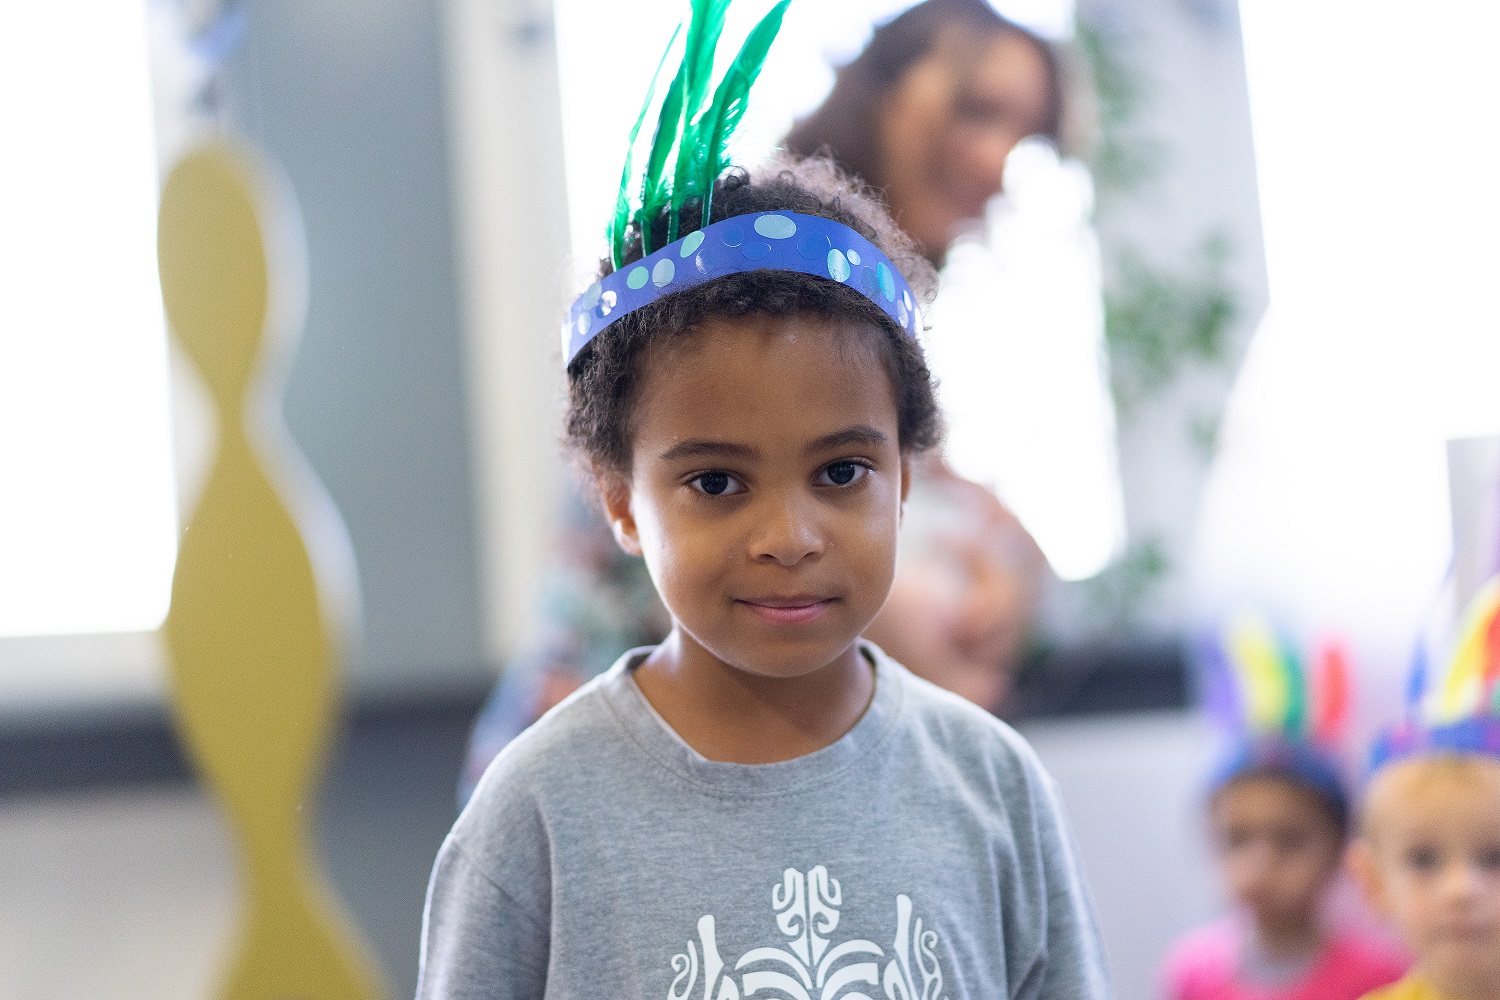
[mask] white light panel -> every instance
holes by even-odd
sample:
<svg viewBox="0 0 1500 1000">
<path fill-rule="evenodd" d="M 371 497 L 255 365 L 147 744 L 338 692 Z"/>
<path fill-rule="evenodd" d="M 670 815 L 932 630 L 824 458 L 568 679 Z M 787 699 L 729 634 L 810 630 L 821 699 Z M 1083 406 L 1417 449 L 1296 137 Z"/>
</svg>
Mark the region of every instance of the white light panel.
<svg viewBox="0 0 1500 1000">
<path fill-rule="evenodd" d="M 31 2 L 8 5 L 0 35 L 0 120 L 6 124 L 5 155 L 0 158 L 0 546 L 0 636 L 142 631 L 158 627 L 167 609 L 175 550 L 176 521 L 168 414 L 167 354 L 155 256 L 157 179 L 144 0 L 83 0 L 65 4 Z"/>
</svg>

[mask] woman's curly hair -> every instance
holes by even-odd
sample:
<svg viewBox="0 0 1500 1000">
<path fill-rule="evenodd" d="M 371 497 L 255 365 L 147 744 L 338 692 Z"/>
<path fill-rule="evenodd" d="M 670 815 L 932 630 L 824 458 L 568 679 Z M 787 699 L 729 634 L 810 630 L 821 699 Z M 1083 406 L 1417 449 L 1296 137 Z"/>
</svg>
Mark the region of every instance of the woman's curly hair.
<svg viewBox="0 0 1500 1000">
<path fill-rule="evenodd" d="M 690 335 L 707 319 L 759 313 L 780 316 L 807 313 L 851 322 L 879 339 L 876 345 L 894 390 L 898 411 L 899 443 L 904 452 L 919 452 L 935 446 L 941 438 L 941 421 L 931 376 L 918 346 L 884 311 L 856 290 L 835 281 L 801 273 L 766 270 L 729 274 L 669 295 L 617 320 L 585 346 L 568 368 L 569 394 L 565 439 L 592 471 L 628 473 L 630 469 L 633 403 L 645 374 L 638 369 L 646 347 Z M 895 225 L 878 196 L 824 158 L 782 159 L 752 173 L 736 167 L 715 184 L 711 222 L 764 211 L 786 211 L 832 219 L 854 229 L 883 251 L 903 274 L 920 302 L 928 305 L 936 293 L 936 273 L 907 236 Z M 681 235 L 696 229 L 702 206 L 695 199 L 680 211 Z M 664 246 L 668 217 L 664 211 L 653 223 L 654 246 Z M 624 266 L 643 257 L 638 231 L 629 239 Z M 615 270 L 606 258 L 599 266 L 600 279 Z"/>
</svg>

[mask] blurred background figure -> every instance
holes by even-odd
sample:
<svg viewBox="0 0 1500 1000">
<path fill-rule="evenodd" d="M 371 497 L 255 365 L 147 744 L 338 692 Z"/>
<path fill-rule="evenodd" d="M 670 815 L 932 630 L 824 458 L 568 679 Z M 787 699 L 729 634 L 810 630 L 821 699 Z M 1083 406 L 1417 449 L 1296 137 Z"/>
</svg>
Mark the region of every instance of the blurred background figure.
<svg viewBox="0 0 1500 1000">
<path fill-rule="evenodd" d="M 1057 141 L 1062 109 L 1062 84 L 1056 55 L 1044 40 L 999 15 L 986 0 L 926 0 L 877 29 L 863 53 L 841 69 L 827 101 L 788 133 L 782 145 L 794 155 L 828 155 L 886 195 L 895 217 L 938 265 L 960 233 L 982 227 L 985 208 L 1002 191 L 1006 159 L 1030 135 Z M 1040 592 L 1046 562 L 1020 522 L 989 491 L 963 479 L 935 458 L 917 465 L 892 597 L 868 635 L 900 662 L 922 664 L 928 678 L 994 711 L 1000 707 L 1019 657 Z M 507 668 L 478 720 L 460 786 L 460 801 L 466 800 L 489 762 L 516 734 L 631 647 L 658 641 L 670 627 L 641 562 L 618 551 L 586 488 L 574 490 L 551 567 L 542 586 L 534 631 Z"/>
<path fill-rule="evenodd" d="M 896 220 L 940 266 L 957 236 L 981 226 L 988 204 L 1002 189 L 1007 158 L 1021 141 L 1035 135 L 1058 141 L 1063 109 L 1063 86 L 1057 56 L 1048 43 L 999 15 L 986 0 L 926 0 L 877 29 L 862 53 L 838 72 L 833 89 L 820 107 L 794 126 L 783 142 L 788 151 L 803 155 L 825 153 L 883 193 Z"/>
<path fill-rule="evenodd" d="M 1350 836 L 1354 812 L 1338 751 L 1351 703 L 1351 675 L 1343 646 L 1326 642 L 1308 670 L 1296 650 L 1255 615 L 1244 611 L 1224 631 L 1223 641 L 1205 643 L 1207 706 L 1227 732 L 1229 746 L 1208 781 L 1205 811 L 1219 877 L 1232 910 L 1228 916 L 1181 937 L 1164 960 L 1164 989 L 1169 1000 L 1354 1000 L 1403 976 L 1407 963 L 1385 939 L 1370 936 L 1331 904 Z"/>
</svg>

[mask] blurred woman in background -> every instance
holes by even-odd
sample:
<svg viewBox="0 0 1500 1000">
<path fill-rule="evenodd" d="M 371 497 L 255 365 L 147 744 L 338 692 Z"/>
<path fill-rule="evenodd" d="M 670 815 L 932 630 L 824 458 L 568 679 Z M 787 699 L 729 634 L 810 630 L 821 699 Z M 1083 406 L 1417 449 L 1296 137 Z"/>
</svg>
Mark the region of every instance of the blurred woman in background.
<svg viewBox="0 0 1500 1000">
<path fill-rule="evenodd" d="M 793 128 L 782 143 L 788 152 L 804 155 L 824 153 L 883 193 L 895 219 L 923 248 L 930 260 L 940 266 L 955 238 L 981 223 L 989 201 L 1002 190 L 1005 163 L 1011 151 L 1024 139 L 1035 135 L 1059 142 L 1064 88 L 1056 54 L 1044 40 L 998 15 L 986 0 L 926 0 L 879 28 L 859 57 L 839 70 L 834 88 L 821 106 Z"/>
<path fill-rule="evenodd" d="M 821 106 L 792 129 L 782 143 L 790 154 L 828 156 L 884 194 L 897 222 L 916 240 L 930 260 L 940 266 L 957 237 L 981 226 L 987 204 L 1001 191 L 1006 158 L 1021 140 L 1038 135 L 1057 142 L 1062 116 L 1062 82 L 1056 55 L 1043 40 L 999 15 L 986 0 L 926 0 L 878 28 L 861 54 L 838 72 L 834 88 Z M 1005 697 L 1036 603 L 1046 563 L 1025 529 L 991 492 L 954 474 L 937 458 L 915 468 L 892 595 L 867 635 L 901 662 L 922 664 L 928 679 L 994 711 Z M 639 560 L 621 554 L 593 505 L 576 495 L 565 516 L 556 562 L 542 585 L 536 630 L 510 664 L 476 724 L 459 794 L 465 800 L 490 760 L 520 731 L 631 647 L 659 641 L 668 621 Z"/>
</svg>

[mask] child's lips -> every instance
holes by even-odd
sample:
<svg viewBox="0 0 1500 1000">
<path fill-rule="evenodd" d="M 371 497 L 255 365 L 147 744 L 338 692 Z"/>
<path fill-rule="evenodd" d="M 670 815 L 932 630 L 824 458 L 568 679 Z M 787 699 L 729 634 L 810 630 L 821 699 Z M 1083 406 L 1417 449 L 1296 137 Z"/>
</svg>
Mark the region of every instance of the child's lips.
<svg viewBox="0 0 1500 1000">
<path fill-rule="evenodd" d="M 749 599 L 742 599 L 738 602 L 747 608 L 754 615 L 769 624 L 778 625 L 798 625 L 810 623 L 823 616 L 834 602 L 834 598 L 824 598 L 808 595 L 766 596 Z"/>
</svg>

